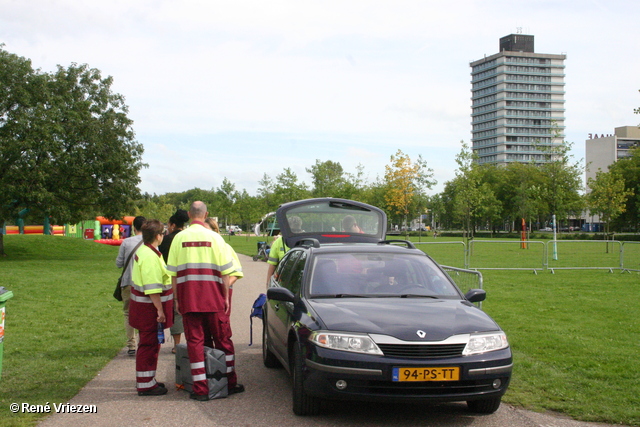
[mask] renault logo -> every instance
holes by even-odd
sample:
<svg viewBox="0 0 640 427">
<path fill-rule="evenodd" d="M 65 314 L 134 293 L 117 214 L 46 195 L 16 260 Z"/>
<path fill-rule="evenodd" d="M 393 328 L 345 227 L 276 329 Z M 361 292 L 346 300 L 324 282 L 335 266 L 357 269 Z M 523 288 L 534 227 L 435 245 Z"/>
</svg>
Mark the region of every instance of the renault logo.
<svg viewBox="0 0 640 427">
<path fill-rule="evenodd" d="M 425 338 L 426 334 L 427 333 L 421 330 L 419 330 L 418 329 L 417 334 L 420 338 Z"/>
</svg>

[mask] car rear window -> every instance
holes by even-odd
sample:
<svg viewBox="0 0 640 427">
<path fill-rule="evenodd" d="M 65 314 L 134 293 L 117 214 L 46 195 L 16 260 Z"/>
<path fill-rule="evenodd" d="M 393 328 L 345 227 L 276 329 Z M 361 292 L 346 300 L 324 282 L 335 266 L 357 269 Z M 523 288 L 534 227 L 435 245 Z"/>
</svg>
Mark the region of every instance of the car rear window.
<svg viewBox="0 0 640 427">
<path fill-rule="evenodd" d="M 329 201 L 320 203 L 300 206 L 286 212 L 287 221 L 291 229 L 291 235 L 310 234 L 327 234 L 335 233 L 339 235 L 358 235 L 358 234 L 375 236 L 379 234 L 384 225 L 380 213 L 374 211 L 349 207 Z"/>
</svg>

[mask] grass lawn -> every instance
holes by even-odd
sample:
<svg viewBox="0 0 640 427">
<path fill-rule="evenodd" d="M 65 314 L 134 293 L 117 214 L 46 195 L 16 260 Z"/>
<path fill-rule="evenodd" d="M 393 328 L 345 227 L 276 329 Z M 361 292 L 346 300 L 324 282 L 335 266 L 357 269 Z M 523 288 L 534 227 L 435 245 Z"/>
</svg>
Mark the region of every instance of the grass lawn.
<svg viewBox="0 0 640 427">
<path fill-rule="evenodd" d="M 513 381 L 503 401 L 530 409 L 559 411 L 579 420 L 640 425 L 640 369 L 637 359 L 640 352 L 640 316 L 638 312 L 639 274 L 589 270 L 545 272 L 483 270 L 484 286 L 489 295 L 482 308 L 495 318 L 507 333 L 514 352 L 515 363 Z M 40 416 L 35 414 L 12 414 L 8 409 L 11 402 L 27 402 L 37 404 L 66 402 L 104 366 L 124 345 L 121 306 L 111 295 L 120 271 L 114 267 L 117 248 L 75 238 L 28 236 L 5 236 L 5 248 L 9 256 L 0 260 L 0 285 L 14 292 L 14 297 L 7 302 L 3 370 L 0 382 L 0 426 L 17 425 L 34 425 Z M 462 267 L 461 244 L 454 243 L 420 246 L 442 263 Z M 474 256 L 489 250 L 492 259 L 515 263 L 519 253 L 529 258 L 529 253 L 516 252 L 508 245 L 494 245 L 487 249 L 478 244 Z M 252 256 L 256 251 L 257 237 L 224 236 L 238 252 Z M 565 245 L 560 252 L 563 258 L 582 259 L 572 252 L 577 245 Z M 421 241 L 440 242 L 446 240 L 421 237 Z"/>
<path fill-rule="evenodd" d="M 13 292 L 15 296 L 6 302 L 5 334 L 2 377 L 0 381 L 0 425 L 33 425 L 43 415 L 35 414 L 13 414 L 8 410 L 11 402 L 27 402 L 31 404 L 64 403 L 72 397 L 110 361 L 125 344 L 122 305 L 111 296 L 120 272 L 115 265 L 118 248 L 80 239 L 55 236 L 4 236 L 7 258 L 0 258 L 0 284 Z"/>
</svg>

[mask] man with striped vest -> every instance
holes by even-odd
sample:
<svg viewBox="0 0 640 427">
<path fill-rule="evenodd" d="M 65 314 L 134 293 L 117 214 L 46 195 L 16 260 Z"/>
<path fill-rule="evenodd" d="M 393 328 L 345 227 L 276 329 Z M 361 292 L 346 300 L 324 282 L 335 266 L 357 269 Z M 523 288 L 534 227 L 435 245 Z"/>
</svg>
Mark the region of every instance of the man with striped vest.
<svg viewBox="0 0 640 427">
<path fill-rule="evenodd" d="M 190 206 L 189 215 L 191 225 L 175 236 L 170 248 L 167 266 L 177 298 L 178 310 L 182 314 L 193 381 L 193 391 L 190 398 L 203 401 L 208 400 L 208 388 L 204 358 L 204 346 L 214 347 L 226 353 L 228 388 L 229 395 L 244 392 L 244 386 L 237 383 L 235 368 L 235 355 L 229 319 L 230 300 L 229 285 L 229 274 L 234 271 L 233 257 L 222 237 L 204 226 L 204 221 L 208 216 L 207 207 L 202 201 L 196 201 Z"/>
</svg>

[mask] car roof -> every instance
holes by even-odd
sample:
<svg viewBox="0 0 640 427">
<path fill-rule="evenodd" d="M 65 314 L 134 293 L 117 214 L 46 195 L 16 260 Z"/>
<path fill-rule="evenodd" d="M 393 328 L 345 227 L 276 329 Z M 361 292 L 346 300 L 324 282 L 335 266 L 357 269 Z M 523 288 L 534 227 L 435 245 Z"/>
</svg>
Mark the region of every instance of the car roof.
<svg viewBox="0 0 640 427">
<path fill-rule="evenodd" d="M 317 198 L 292 202 L 281 205 L 276 212 L 276 216 L 285 244 L 291 248 L 304 239 L 314 238 L 321 244 L 332 243 L 376 243 L 384 239 L 386 232 L 387 216 L 381 209 L 364 203 L 351 200 L 334 198 Z M 348 231 L 345 227 L 349 227 Z"/>
</svg>

